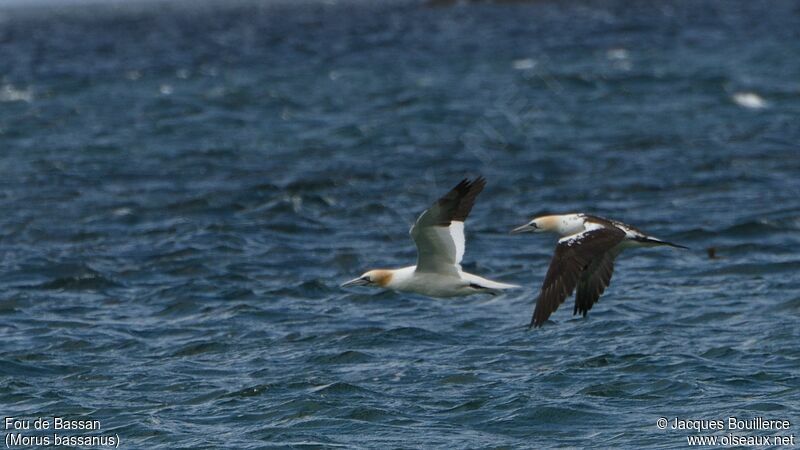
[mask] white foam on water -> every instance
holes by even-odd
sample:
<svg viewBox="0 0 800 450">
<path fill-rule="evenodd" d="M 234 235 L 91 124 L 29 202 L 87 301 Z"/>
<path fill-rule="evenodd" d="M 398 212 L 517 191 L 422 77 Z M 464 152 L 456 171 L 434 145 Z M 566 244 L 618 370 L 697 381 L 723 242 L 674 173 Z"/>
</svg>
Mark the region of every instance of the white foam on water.
<svg viewBox="0 0 800 450">
<path fill-rule="evenodd" d="M 512 64 L 513 69 L 518 70 L 527 70 L 532 69 L 537 65 L 536 61 L 530 58 L 525 58 L 523 59 L 518 59 L 513 61 Z"/>
<path fill-rule="evenodd" d="M 754 109 L 762 109 L 768 106 L 767 102 L 760 96 L 758 94 L 751 92 L 737 92 L 732 97 L 733 101 L 740 106 L 747 108 Z"/>
<path fill-rule="evenodd" d="M 33 99 L 33 92 L 30 87 L 23 89 L 18 89 L 10 84 L 5 84 L 0 89 L 0 102 L 13 102 L 22 101 L 30 103 Z"/>
</svg>

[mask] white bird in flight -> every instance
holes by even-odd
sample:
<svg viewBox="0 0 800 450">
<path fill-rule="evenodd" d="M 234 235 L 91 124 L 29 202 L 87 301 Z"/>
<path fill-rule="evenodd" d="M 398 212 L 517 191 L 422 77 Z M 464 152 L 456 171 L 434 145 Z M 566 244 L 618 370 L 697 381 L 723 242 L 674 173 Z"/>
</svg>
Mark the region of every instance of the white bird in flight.
<svg viewBox="0 0 800 450">
<path fill-rule="evenodd" d="M 416 293 L 431 297 L 449 297 L 483 293 L 496 294 L 505 289 L 517 288 L 519 286 L 492 281 L 463 271 L 460 265 L 465 249 L 464 222 L 473 207 L 476 197 L 483 189 L 486 183 L 485 178 L 479 177 L 473 181 L 465 179 L 420 215 L 410 230 L 410 234 L 416 245 L 418 254 L 416 265 L 395 269 L 382 269 L 370 270 L 359 277 L 342 284 L 341 287 L 360 286 L 375 286 L 387 289 Z"/>
<path fill-rule="evenodd" d="M 529 327 L 540 327 L 577 287 L 573 315 L 581 314 L 585 317 L 589 311 L 609 285 L 612 276 L 614 261 L 621 251 L 628 248 L 662 246 L 668 246 L 687 249 L 687 247 L 664 241 L 648 235 L 632 226 L 618 221 L 585 214 L 567 214 L 563 215 L 548 215 L 535 218 L 528 223 L 512 230 L 512 233 L 531 232 L 555 232 L 562 236 L 559 240 L 539 294 Z"/>
</svg>

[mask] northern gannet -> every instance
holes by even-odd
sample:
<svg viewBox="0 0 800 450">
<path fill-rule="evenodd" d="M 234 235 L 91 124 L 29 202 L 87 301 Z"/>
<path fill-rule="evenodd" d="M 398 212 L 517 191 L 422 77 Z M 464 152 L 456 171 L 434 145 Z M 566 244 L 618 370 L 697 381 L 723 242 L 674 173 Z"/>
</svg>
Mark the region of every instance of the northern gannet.
<svg viewBox="0 0 800 450">
<path fill-rule="evenodd" d="M 548 215 L 535 218 L 528 223 L 511 231 L 512 233 L 531 232 L 555 232 L 562 236 L 559 240 L 540 291 L 529 327 L 540 327 L 577 287 L 573 315 L 580 313 L 585 317 L 610 283 L 615 259 L 621 251 L 627 248 L 665 246 L 683 248 L 687 247 L 664 241 L 648 235 L 632 226 L 618 221 L 585 214 L 567 214 L 563 215 Z"/>
<path fill-rule="evenodd" d="M 397 269 L 382 269 L 370 270 L 359 277 L 342 284 L 342 287 L 369 285 L 399 291 L 413 292 L 431 297 L 450 297 L 481 293 L 497 294 L 501 290 L 519 287 L 515 285 L 496 282 L 463 271 L 460 265 L 465 249 L 464 222 L 473 207 L 476 197 L 483 189 L 486 182 L 484 178 L 479 177 L 473 181 L 465 179 L 420 215 L 409 231 L 416 245 L 418 254 L 416 265 Z"/>
</svg>

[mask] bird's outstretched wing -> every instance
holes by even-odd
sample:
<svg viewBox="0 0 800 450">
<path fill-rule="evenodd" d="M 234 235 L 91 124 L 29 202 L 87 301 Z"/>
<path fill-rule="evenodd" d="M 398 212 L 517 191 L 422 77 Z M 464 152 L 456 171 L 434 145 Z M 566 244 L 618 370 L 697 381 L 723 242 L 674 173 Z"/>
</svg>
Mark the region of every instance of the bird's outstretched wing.
<svg viewBox="0 0 800 450">
<path fill-rule="evenodd" d="M 619 252 L 612 249 L 605 252 L 600 256 L 593 259 L 589 266 L 584 270 L 578 283 L 575 300 L 575 305 L 573 311 L 574 315 L 581 314 L 585 317 L 589 311 L 610 284 L 614 268 L 614 261 Z"/>
<path fill-rule="evenodd" d="M 592 269 L 588 279 L 593 279 L 594 272 L 598 272 L 598 282 L 605 278 L 604 273 L 609 272 L 607 277 L 609 281 L 613 267 L 613 257 L 604 263 L 605 255 L 625 238 L 625 233 L 615 227 L 593 229 L 560 239 L 544 280 L 531 321 L 530 326 L 536 327 L 541 326 L 575 289 L 588 269 Z M 590 287 L 596 285 L 587 282 L 585 294 L 589 297 L 587 293 Z M 598 266 L 593 268 L 593 262 Z M 583 296 L 580 301 L 586 301 Z M 585 306 L 582 302 L 581 309 Z"/>
<path fill-rule="evenodd" d="M 458 275 L 461 270 L 460 263 L 463 257 L 465 249 L 464 222 L 473 207 L 477 196 L 484 188 L 486 181 L 483 177 L 479 177 L 472 181 L 466 179 L 462 181 L 419 216 L 409 233 L 415 242 L 418 252 L 416 271 Z"/>
</svg>

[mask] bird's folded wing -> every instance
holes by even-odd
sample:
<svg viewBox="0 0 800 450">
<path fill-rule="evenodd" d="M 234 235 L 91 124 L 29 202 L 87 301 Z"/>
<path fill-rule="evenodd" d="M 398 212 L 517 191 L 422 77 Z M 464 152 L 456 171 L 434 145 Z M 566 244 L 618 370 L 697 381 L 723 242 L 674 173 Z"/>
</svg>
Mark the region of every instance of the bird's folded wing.
<svg viewBox="0 0 800 450">
<path fill-rule="evenodd" d="M 410 230 L 410 234 L 416 245 L 418 251 L 417 272 L 432 272 L 458 275 L 461 269 L 460 264 L 465 250 L 464 221 L 470 213 L 477 196 L 485 186 L 485 179 L 479 177 L 473 181 L 464 179 L 426 211 L 421 214 Z"/>
<path fill-rule="evenodd" d="M 531 326 L 537 327 L 544 323 L 566 298 L 572 294 L 583 274 L 584 270 L 588 268 L 595 259 L 600 258 L 624 239 L 625 233 L 616 228 L 600 228 L 579 233 L 568 237 L 562 238 L 557 246 L 546 275 L 538 298 L 531 322 Z"/>
</svg>

